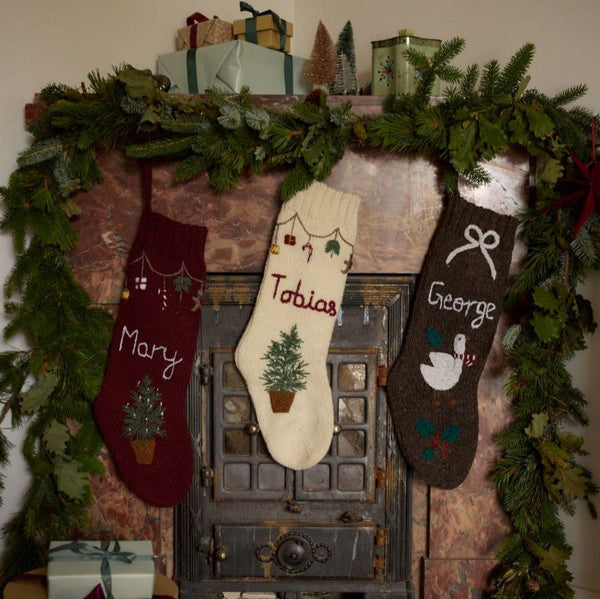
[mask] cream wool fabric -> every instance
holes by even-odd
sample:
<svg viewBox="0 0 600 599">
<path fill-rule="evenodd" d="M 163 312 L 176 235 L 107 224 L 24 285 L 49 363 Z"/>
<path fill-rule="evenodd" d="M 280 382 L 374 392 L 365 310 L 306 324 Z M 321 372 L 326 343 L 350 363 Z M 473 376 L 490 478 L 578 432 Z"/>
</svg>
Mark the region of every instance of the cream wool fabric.
<svg viewBox="0 0 600 599">
<path fill-rule="evenodd" d="M 300 192 L 283 205 L 275 226 L 272 243 L 253 314 L 235 352 L 235 361 L 246 382 L 257 416 L 262 435 L 274 460 L 289 468 L 298 470 L 310 468 L 319 462 L 329 450 L 333 432 L 333 413 L 332 398 L 326 370 L 326 356 L 343 294 L 347 273 L 351 266 L 353 246 L 356 234 L 359 197 L 332 189 L 322 183 L 314 182 L 307 190 Z M 274 413 L 264 377 L 269 361 L 266 355 L 274 343 L 283 343 L 282 333 L 292 335 L 294 325 L 300 340 L 301 364 L 299 377 L 306 387 L 297 391 L 288 412 Z"/>
</svg>

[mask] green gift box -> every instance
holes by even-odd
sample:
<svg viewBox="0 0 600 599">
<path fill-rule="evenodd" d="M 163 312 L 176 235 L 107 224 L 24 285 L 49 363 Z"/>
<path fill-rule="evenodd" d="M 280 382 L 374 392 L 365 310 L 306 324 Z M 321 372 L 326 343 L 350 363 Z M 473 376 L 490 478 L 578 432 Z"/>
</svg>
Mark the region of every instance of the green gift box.
<svg viewBox="0 0 600 599">
<path fill-rule="evenodd" d="M 50 546 L 47 573 L 49 599 L 82 599 L 101 583 L 105 597 L 117 599 L 151 599 L 153 594 L 155 570 L 151 541 L 51 541 Z"/>
<path fill-rule="evenodd" d="M 410 64 L 404 53 L 409 47 L 417 50 L 430 58 L 441 44 L 441 40 L 416 37 L 410 31 L 401 30 L 399 36 L 392 38 L 372 42 L 372 95 L 411 94 L 415 92 L 421 73 Z M 440 96 L 440 79 L 436 77 L 431 95 Z"/>
<path fill-rule="evenodd" d="M 244 41 L 235 41 L 186 51 L 159 55 L 157 63 L 157 73 L 168 76 L 171 81 L 171 93 L 202 93 L 210 86 L 226 92 L 239 93 L 243 86 L 248 86 L 252 94 L 307 94 L 312 88 L 301 80 L 302 74 L 307 60 Z"/>
</svg>

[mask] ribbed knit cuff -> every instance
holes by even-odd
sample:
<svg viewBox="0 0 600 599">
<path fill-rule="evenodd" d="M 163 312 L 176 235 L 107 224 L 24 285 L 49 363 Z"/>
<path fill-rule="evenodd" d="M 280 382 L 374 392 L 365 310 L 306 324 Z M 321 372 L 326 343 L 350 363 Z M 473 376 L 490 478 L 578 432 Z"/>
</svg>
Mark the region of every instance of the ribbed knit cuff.
<svg viewBox="0 0 600 599">
<path fill-rule="evenodd" d="M 177 269 L 184 263 L 192 276 L 199 278 L 203 278 L 206 272 L 204 257 L 204 250 L 207 233 L 206 227 L 178 222 L 150 210 L 144 210 L 141 219 L 137 235 L 131 250 L 131 256 L 138 257 L 143 251 L 152 258 L 154 267 L 164 272 Z"/>
<path fill-rule="evenodd" d="M 314 181 L 309 188 L 298 193 L 283 205 L 278 221 L 282 222 L 298 214 L 306 228 L 314 235 L 328 235 L 334 228 L 339 228 L 340 234 L 352 244 L 356 236 L 358 207 L 360 203 L 359 196 L 335 190 L 320 182 Z"/>
</svg>

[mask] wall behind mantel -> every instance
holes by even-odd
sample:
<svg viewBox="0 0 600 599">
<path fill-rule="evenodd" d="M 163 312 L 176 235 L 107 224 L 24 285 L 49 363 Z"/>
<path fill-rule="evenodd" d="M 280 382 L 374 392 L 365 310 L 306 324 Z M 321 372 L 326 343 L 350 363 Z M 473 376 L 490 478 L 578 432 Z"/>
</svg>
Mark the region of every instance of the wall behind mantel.
<svg viewBox="0 0 600 599">
<path fill-rule="evenodd" d="M 259 10 L 271 8 L 295 24 L 293 53 L 309 56 L 318 20 L 323 20 L 334 40 L 347 19 L 352 20 L 355 33 L 360 84 L 370 81 L 370 41 L 391 37 L 401 28 L 411 28 L 417 35 L 447 39 L 457 35 L 467 38 L 467 49 L 456 62 L 460 66 L 496 57 L 504 63 L 524 42 L 534 42 L 538 53 L 530 72 L 533 86 L 550 94 L 580 82 L 588 83 L 589 91 L 585 104 L 600 111 L 600 78 L 594 65 L 600 54 L 600 5 L 598 0 L 573 0 L 568 3 L 558 0 L 471 0 L 402 2 L 395 0 L 258 0 L 252 4 Z M 204 0 L 200 3 L 190 0 L 105 0 L 99 3 L 88 0 L 55 0 L 51 2 L 21 0 L 17 2 L 5 2 L 0 23 L 0 79 L 4 88 L 0 98 L 0 116 L 2 139 L 0 150 L 0 184 L 4 185 L 15 166 L 17 153 L 27 147 L 30 139 L 23 127 L 23 108 L 46 83 L 55 82 L 79 85 L 89 71 L 97 67 L 104 74 L 113 66 L 125 61 L 142 68 L 154 68 L 157 54 L 174 50 L 174 33 L 187 15 L 197 10 L 229 20 L 239 17 L 237 0 Z M 582 505 L 577 517 L 568 519 L 569 536 L 576 549 L 572 564 L 579 599 L 600 598 L 600 572 L 597 555 L 597 540 L 600 536 L 600 523 L 591 521 Z M 574 360 L 572 369 L 577 383 L 588 396 L 592 422 L 586 433 L 586 445 L 591 454 L 585 461 L 600 482 L 600 439 L 591 432 L 600 424 L 600 371 L 597 367 L 600 339 L 599 333 L 590 342 L 590 348 Z M 0 509 L 0 524 L 4 523 L 17 507 L 28 480 L 20 450 L 22 430 L 8 432 L 16 446 L 12 453 L 3 505 Z M 3 236 L 0 240 L 0 280 L 4 280 L 13 263 L 10 240 Z M 600 315 L 600 276 L 591 276 L 585 291 Z"/>
</svg>

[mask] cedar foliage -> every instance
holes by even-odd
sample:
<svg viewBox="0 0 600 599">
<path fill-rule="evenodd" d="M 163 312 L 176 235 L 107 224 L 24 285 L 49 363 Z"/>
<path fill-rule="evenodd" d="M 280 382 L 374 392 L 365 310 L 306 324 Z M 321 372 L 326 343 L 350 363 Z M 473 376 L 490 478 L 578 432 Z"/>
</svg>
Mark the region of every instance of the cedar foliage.
<svg viewBox="0 0 600 599">
<path fill-rule="evenodd" d="M 567 560 L 570 553 L 558 511 L 574 512 L 577 500 L 586 502 L 594 513 L 591 498 L 598 490 L 588 471 L 576 461 L 584 452 L 582 439 L 564 430 L 569 419 L 586 425 L 585 398 L 573 385 L 564 362 L 585 345 L 584 335 L 596 329 L 590 304 L 576 290 L 588 271 L 600 265 L 600 216 L 593 214 L 573 239 L 579 207 L 549 208 L 564 193 L 558 180 L 575 172 L 567 147 L 587 163 L 590 153 L 590 121 L 598 118 L 582 107 L 568 107 L 585 93 L 585 86 L 575 86 L 552 97 L 529 88 L 527 69 L 533 57 L 533 46 L 525 44 L 503 68 L 495 59 L 480 68 L 473 64 L 463 72 L 449 64 L 465 43 L 459 38 L 443 42 L 431 60 L 411 50 L 408 59 L 424 73 L 415 95 L 390 98 L 381 117 L 357 117 L 348 103 L 329 107 L 325 93 L 313 93 L 283 112 L 253 105 L 247 88 L 234 97 L 211 90 L 206 96 L 180 97 L 163 94 L 148 74 L 124 65 L 108 78 L 90 74 L 91 94 L 56 84 L 41 92 L 48 109 L 31 129 L 35 142 L 20 155 L 18 168 L 0 191 L 6 208 L 0 229 L 12 236 L 17 261 L 5 284 L 7 323 L 5 338 L 23 334 L 31 349 L 0 353 L 0 420 L 17 425 L 30 416 L 23 450 L 33 479 L 18 512 L 4 528 L 5 549 L 0 565 L 0 586 L 22 570 L 44 565 L 49 539 L 66 538 L 85 525 L 92 497 L 88 477 L 103 472 L 97 457 L 101 443 L 90 409 L 101 384 L 111 325 L 109 314 L 91 305 L 89 296 L 74 280 L 64 254 L 78 242 L 71 220 L 81 210 L 72 192 L 89 189 L 102 179 L 96 161 L 98 151 L 120 146 L 135 157 L 167 156 L 180 160 L 175 179 L 185 181 L 206 172 L 215 190 L 228 191 L 247 171 L 260 174 L 265 167 L 285 165 L 289 170 L 281 190 L 282 201 L 329 175 L 349 143 L 405 154 L 434 157 L 442 172 L 441 180 L 449 193 L 457 193 L 459 177 L 483 183 L 488 177 L 483 164 L 511 146 L 521 146 L 535 159 L 537 176 L 530 207 L 521 215 L 522 238 L 529 250 L 519 272 L 511 278 L 505 306 L 515 320 L 503 340 L 511 375 L 506 387 L 516 418 L 496 439 L 503 452 L 492 477 L 514 530 L 498 551 L 499 565 L 490 578 L 488 594 L 499 599 L 531 597 L 572 598 Z M 430 105 L 431 87 L 436 76 L 450 83 L 442 103 Z M 0 432 L 0 465 L 7 465 L 7 441 Z"/>
</svg>

